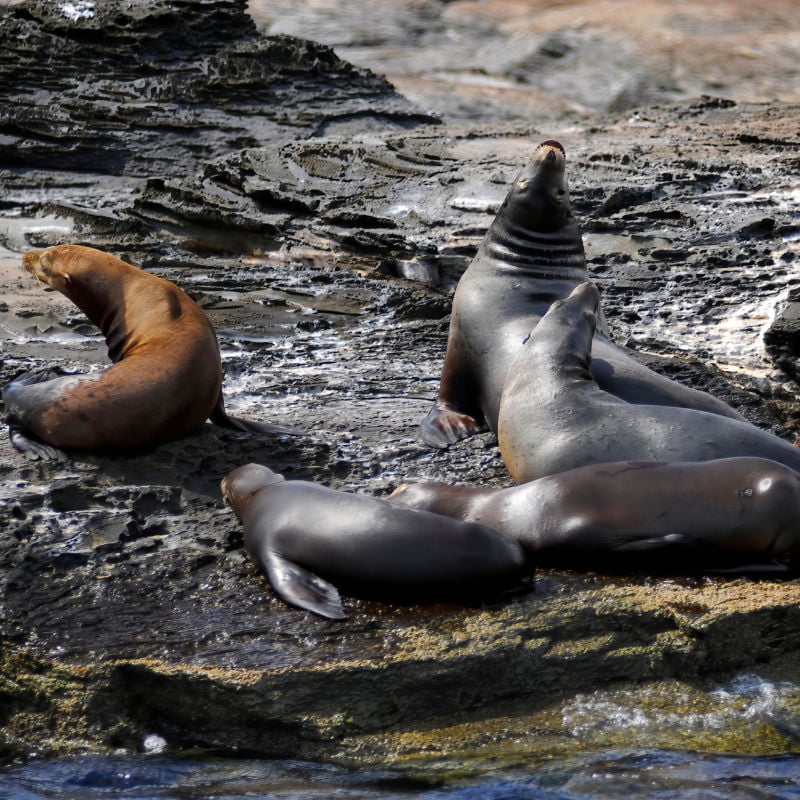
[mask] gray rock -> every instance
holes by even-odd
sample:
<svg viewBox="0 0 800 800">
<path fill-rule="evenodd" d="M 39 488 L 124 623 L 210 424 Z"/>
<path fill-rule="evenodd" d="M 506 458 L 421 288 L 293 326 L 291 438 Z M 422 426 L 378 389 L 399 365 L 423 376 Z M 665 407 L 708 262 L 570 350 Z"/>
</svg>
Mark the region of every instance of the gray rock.
<svg viewBox="0 0 800 800">
<path fill-rule="evenodd" d="M 800 381 L 800 290 L 795 288 L 789 291 L 785 306 L 764 334 L 764 339 L 767 350 L 777 365 L 796 381 Z"/>
<path fill-rule="evenodd" d="M 84 170 L 112 175 L 159 176 L 192 174 L 208 158 L 280 138 L 301 138 L 335 132 L 345 134 L 390 128 L 399 129 L 434 120 L 397 95 L 385 79 L 341 61 L 329 47 L 286 36 L 261 37 L 245 12 L 246 0 L 210 0 L 201 3 L 154 0 L 133 4 L 120 0 L 98 3 L 83 12 L 69 13 L 70 5 L 33 0 L 2 9 L 3 81 L 0 93 L 0 134 L 3 138 L 0 166 L 47 168 L 57 164 L 61 170 Z"/>
</svg>

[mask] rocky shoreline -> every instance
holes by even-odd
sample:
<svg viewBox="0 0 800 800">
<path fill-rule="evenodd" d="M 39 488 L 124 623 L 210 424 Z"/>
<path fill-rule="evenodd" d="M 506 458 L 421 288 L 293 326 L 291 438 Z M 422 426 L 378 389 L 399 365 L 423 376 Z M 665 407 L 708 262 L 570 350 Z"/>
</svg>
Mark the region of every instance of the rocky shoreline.
<svg viewBox="0 0 800 800">
<path fill-rule="evenodd" d="M 80 454 L 66 464 L 28 463 L 0 436 L 2 600 L 0 698 L 4 758 L 124 747 L 135 751 L 154 732 L 170 745 L 379 764 L 502 746 L 524 729 L 558 731 L 559 709 L 580 691 L 673 679 L 699 692 L 747 670 L 800 685 L 800 583 L 796 580 L 620 577 L 542 570 L 520 594 L 481 608 L 390 606 L 346 598 L 347 621 L 331 623 L 283 606 L 242 552 L 240 530 L 219 497 L 219 478 L 249 460 L 339 488 L 381 495 L 413 477 L 502 485 L 509 482 L 490 434 L 439 453 L 419 445 L 415 429 L 434 397 L 446 339 L 449 296 L 523 159 L 540 139 L 557 137 L 567 149 L 572 195 L 613 335 L 672 376 L 721 395 L 756 423 L 789 437 L 798 435 L 796 312 L 782 300 L 797 284 L 797 106 L 787 103 L 745 104 L 707 98 L 540 130 L 523 125 L 444 125 L 399 96 L 384 79 L 340 61 L 328 48 L 288 37 L 262 37 L 235 0 L 200 3 L 203 18 L 154 0 L 143 10 L 109 2 L 97 16 L 64 21 L 51 3 L 27 2 L 4 9 L 0 170 L 4 183 L 0 262 L 3 384 L 25 370 L 56 361 L 79 370 L 105 361 L 104 345 L 68 302 L 37 287 L 18 267 L 21 250 L 69 239 L 110 250 L 178 283 L 205 307 L 220 335 L 231 413 L 304 427 L 307 437 L 267 440 L 205 426 L 196 436 L 123 459 Z M 797 749 L 797 722 L 779 720 L 760 741 L 724 742 L 724 748 Z M 137 65 L 109 57 L 109 45 L 141 54 Z M 761 332 L 777 307 L 776 321 L 762 353 Z"/>
</svg>

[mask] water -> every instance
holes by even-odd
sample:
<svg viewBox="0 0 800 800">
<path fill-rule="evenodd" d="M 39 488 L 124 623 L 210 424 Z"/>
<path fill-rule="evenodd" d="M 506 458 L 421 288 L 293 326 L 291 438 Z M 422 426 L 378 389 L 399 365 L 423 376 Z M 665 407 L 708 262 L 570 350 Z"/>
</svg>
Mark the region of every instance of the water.
<svg viewBox="0 0 800 800">
<path fill-rule="evenodd" d="M 770 800 L 800 799 L 800 757 L 795 755 L 756 758 L 651 749 L 628 751 L 599 751 L 530 765 L 526 768 L 488 774 L 443 785 L 385 770 L 355 772 L 339 767 L 298 761 L 150 756 L 89 756 L 11 767 L 0 774 L 0 797 L 12 800 L 99 800 L 110 797 L 162 800 L 202 798 L 221 800 L 243 800 L 247 798 L 298 800 L 332 798 L 392 800 L 413 797 L 423 800 L 564 800 L 598 798 L 709 800 L 742 798 Z"/>
</svg>

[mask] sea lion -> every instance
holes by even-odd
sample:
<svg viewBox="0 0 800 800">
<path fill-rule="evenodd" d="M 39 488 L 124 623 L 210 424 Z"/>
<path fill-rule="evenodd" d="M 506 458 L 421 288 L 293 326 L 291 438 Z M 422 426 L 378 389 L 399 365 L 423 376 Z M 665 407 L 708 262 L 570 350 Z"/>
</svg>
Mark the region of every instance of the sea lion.
<svg viewBox="0 0 800 800">
<path fill-rule="evenodd" d="M 697 409 L 629 403 L 601 389 L 590 370 L 599 302 L 598 289 L 589 282 L 578 285 L 566 299 L 554 303 L 515 357 L 501 397 L 498 430 L 499 448 L 508 470 L 518 484 L 585 465 L 619 461 L 701 461 L 742 456 L 769 458 L 800 472 L 800 449 L 752 424 Z"/>
<path fill-rule="evenodd" d="M 395 506 L 381 499 L 338 491 L 311 482 L 286 480 L 266 467 L 250 463 L 234 470 L 221 481 L 222 495 L 244 526 L 244 541 L 247 552 L 268 577 L 276 593 L 288 603 L 334 620 L 346 617 L 335 584 L 346 587 L 355 594 L 405 600 L 462 598 L 470 595 L 483 596 L 494 589 L 514 585 L 530 570 L 521 545 L 510 535 L 496 532 L 478 524 L 460 522 L 440 515 Z"/>
<path fill-rule="evenodd" d="M 569 294 L 575 286 L 587 279 L 586 263 L 580 229 L 570 206 L 564 148 L 552 139 L 539 145 L 513 184 L 472 261 L 459 282 L 453 300 L 446 355 L 437 400 L 421 424 L 420 437 L 431 446 L 443 447 L 488 427 L 496 432 L 501 391 L 515 354 L 552 302 Z M 694 407 L 733 418 L 743 418 L 725 403 L 705 393 L 683 386 L 638 364 L 629 351 L 612 343 L 601 314 L 594 346 L 593 374 L 604 389 L 630 402 Z"/>
<path fill-rule="evenodd" d="M 222 368 L 217 340 L 212 326 L 199 306 L 175 284 L 150 274 L 111 255 L 90 247 L 68 244 L 25 252 L 22 265 L 38 280 L 61 292 L 84 312 L 103 332 L 113 366 L 97 373 L 69 375 L 55 368 L 26 373 L 5 386 L 2 393 L 13 446 L 31 458 L 66 458 L 61 450 L 123 450 L 143 448 L 187 435 L 209 418 L 214 424 L 249 432 L 292 433 L 288 428 L 238 419 L 226 414 L 222 393 Z"/>
<path fill-rule="evenodd" d="M 394 503 L 484 525 L 513 535 L 538 564 L 553 563 L 570 567 L 609 568 L 616 572 L 644 567 L 659 570 L 735 569 L 759 573 L 800 567 L 800 475 L 788 467 L 766 459 L 742 457 L 702 462 L 614 462 L 581 467 L 503 490 L 433 483 L 401 485 L 388 499 Z"/>
</svg>

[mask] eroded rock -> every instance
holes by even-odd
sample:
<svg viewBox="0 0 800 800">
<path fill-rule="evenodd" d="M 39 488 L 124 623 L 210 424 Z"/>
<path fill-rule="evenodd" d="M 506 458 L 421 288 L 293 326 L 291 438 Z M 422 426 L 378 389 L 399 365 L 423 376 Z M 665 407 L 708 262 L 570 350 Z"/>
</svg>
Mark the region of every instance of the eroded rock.
<svg viewBox="0 0 800 800">
<path fill-rule="evenodd" d="M 327 47 L 287 36 L 261 37 L 245 12 L 246 0 L 220 0 L 130 3 L 117 0 L 89 5 L 80 13 L 80 5 L 30 1 L 3 9 L 0 122 L 3 139 L 0 166 L 72 170 L 113 175 L 154 176 L 193 174 L 206 159 L 272 140 L 407 127 L 436 120 L 396 94 L 385 79 L 342 61 Z"/>
</svg>

